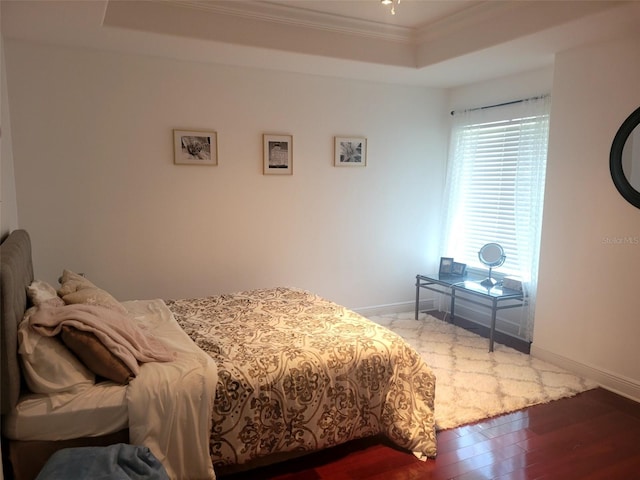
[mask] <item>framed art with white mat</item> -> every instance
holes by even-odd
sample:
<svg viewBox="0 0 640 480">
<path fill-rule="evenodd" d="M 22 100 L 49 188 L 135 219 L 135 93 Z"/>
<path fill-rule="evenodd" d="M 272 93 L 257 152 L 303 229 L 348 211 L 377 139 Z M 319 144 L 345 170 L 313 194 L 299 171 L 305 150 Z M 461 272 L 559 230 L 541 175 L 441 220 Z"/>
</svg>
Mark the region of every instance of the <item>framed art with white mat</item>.
<svg viewBox="0 0 640 480">
<path fill-rule="evenodd" d="M 334 166 L 340 166 L 363 167 L 367 165 L 367 139 L 363 137 L 335 137 L 334 158 Z"/>
<path fill-rule="evenodd" d="M 293 158 L 292 135 L 285 135 L 263 134 L 263 174 L 276 175 L 292 175 L 293 171 Z"/>
<path fill-rule="evenodd" d="M 174 143 L 174 163 L 177 165 L 203 165 L 216 166 L 218 163 L 217 146 L 217 132 L 211 131 L 179 130 L 173 129 Z"/>
</svg>

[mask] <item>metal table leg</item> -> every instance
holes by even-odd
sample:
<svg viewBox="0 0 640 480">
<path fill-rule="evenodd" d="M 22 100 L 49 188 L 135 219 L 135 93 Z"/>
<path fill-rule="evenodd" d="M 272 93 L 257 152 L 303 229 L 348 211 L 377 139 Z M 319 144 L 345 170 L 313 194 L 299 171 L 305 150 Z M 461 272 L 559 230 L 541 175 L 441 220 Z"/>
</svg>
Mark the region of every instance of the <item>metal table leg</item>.
<svg viewBox="0 0 640 480">
<path fill-rule="evenodd" d="M 450 323 L 454 323 L 454 319 L 455 311 L 454 313 L 455 307 L 455 286 L 451 286 L 451 293 L 450 312 L 451 314 Z"/>
<path fill-rule="evenodd" d="M 494 298 L 492 301 L 492 310 L 491 321 L 489 341 L 489 352 L 494 352 L 494 336 L 496 324 L 497 304 L 497 299 Z"/>
<path fill-rule="evenodd" d="M 416 293 L 415 314 L 415 320 L 418 320 L 419 310 L 419 305 L 420 289 L 421 289 L 420 285 L 420 281 L 418 276 L 416 276 Z"/>
</svg>

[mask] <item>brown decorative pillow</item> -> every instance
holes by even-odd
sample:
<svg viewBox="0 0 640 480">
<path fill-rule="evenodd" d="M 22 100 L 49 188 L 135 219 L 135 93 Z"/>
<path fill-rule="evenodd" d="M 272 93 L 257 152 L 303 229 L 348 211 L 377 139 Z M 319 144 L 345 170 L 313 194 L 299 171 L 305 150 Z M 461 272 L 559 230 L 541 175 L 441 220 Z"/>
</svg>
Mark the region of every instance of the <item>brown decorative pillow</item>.
<svg viewBox="0 0 640 480">
<path fill-rule="evenodd" d="M 93 333 L 84 331 L 68 326 L 63 326 L 61 334 L 62 340 L 67 347 L 82 361 L 87 368 L 95 374 L 120 384 L 127 385 L 134 375 L 125 363 L 104 346 Z"/>
</svg>

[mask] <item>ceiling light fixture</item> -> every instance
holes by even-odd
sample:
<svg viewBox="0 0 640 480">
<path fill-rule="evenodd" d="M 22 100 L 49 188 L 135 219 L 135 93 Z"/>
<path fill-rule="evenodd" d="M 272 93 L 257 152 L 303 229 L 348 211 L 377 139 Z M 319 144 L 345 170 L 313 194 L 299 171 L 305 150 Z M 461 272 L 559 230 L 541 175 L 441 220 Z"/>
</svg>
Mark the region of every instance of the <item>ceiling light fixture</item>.
<svg viewBox="0 0 640 480">
<path fill-rule="evenodd" d="M 390 10 L 392 15 L 395 15 L 396 12 L 395 9 L 400 3 L 401 0 L 381 0 L 381 3 L 386 6 L 390 6 L 391 8 Z"/>
</svg>

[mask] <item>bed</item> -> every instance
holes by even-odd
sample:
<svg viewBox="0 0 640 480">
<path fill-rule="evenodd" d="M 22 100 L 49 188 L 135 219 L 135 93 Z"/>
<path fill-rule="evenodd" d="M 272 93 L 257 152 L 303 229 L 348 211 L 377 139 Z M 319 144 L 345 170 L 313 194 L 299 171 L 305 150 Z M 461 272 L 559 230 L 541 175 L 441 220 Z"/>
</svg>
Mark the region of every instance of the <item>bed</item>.
<svg viewBox="0 0 640 480">
<path fill-rule="evenodd" d="M 18 328 L 32 302 L 26 292 L 34 280 L 30 238 L 25 230 L 15 230 L 0 246 L 2 299 L 2 383 L 3 453 L 17 478 L 33 478 L 52 452 L 68 446 L 134 443 L 148 446 L 174 478 L 207 478 L 323 449 L 363 437 L 382 435 L 422 459 L 437 455 L 433 406 L 436 378 L 416 352 L 394 333 L 337 304 L 306 291 L 293 288 L 270 288 L 202 298 L 121 302 L 128 318 L 164 343 L 174 356 L 172 360 L 142 362 L 136 377 L 122 384 L 99 380 L 70 393 L 39 394 L 28 391 L 18 348 Z M 183 392 L 189 391 L 168 413 L 162 409 Z M 193 471 L 193 462 L 209 464 Z M 162 423 L 168 432 L 159 432 L 155 425 Z M 69 422 L 70 415 L 83 421 Z"/>
</svg>

